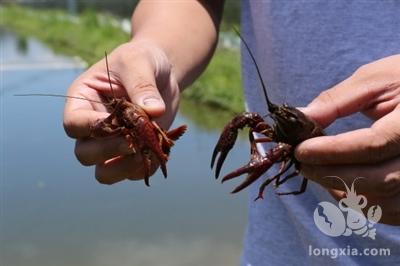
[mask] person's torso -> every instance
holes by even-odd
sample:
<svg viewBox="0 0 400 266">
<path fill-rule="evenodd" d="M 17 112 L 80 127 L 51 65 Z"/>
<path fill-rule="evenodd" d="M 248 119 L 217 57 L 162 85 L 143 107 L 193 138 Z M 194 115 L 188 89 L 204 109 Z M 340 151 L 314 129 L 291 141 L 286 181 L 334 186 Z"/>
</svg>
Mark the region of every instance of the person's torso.
<svg viewBox="0 0 400 266">
<path fill-rule="evenodd" d="M 305 106 L 324 90 L 331 87 L 350 76 L 356 69 L 365 64 L 387 56 L 400 53 L 400 1 L 274 1 L 244 1 L 242 3 L 242 17 L 241 34 L 249 44 L 257 60 L 271 100 L 277 104 L 287 103 L 293 106 Z M 330 237 L 321 233 L 314 223 L 313 212 L 319 202 L 328 200 L 334 202 L 325 190 L 315 184 L 310 183 L 306 192 L 298 196 L 276 196 L 272 188 L 268 188 L 263 201 L 252 202 L 264 177 L 251 186 L 249 193 L 250 206 L 249 211 L 249 219 L 242 262 L 245 266 L 272 265 L 315 265 L 323 263 L 330 265 L 359 264 L 371 265 L 400 262 L 400 228 L 376 224 L 377 232 L 376 240 L 367 239 L 360 236 L 350 236 Z M 242 73 L 247 109 L 265 115 L 267 110 L 259 79 L 247 51 L 242 47 Z M 345 248 L 349 246 L 356 248 L 391 248 L 391 256 L 339 256 L 335 259 L 325 256 L 309 256 L 309 246 L 316 248 Z M 369 126 L 373 122 L 358 113 L 347 118 L 338 120 L 326 130 L 329 135 Z M 298 189 L 302 178 L 297 178 L 279 187 L 284 191 L 293 191 Z M 269 175 L 273 174 L 275 170 L 269 170 Z"/>
</svg>

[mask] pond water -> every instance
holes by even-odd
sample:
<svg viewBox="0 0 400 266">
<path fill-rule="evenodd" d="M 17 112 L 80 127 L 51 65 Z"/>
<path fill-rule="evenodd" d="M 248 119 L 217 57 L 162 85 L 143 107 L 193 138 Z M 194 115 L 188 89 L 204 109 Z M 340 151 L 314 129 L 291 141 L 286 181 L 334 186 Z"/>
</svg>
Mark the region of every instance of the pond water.
<svg viewBox="0 0 400 266">
<path fill-rule="evenodd" d="M 188 124 L 189 130 L 174 146 L 168 166 L 169 175 L 166 181 L 158 171 L 151 179 L 151 188 L 145 187 L 143 182 L 125 181 L 112 186 L 101 185 L 94 179 L 94 168 L 81 166 L 73 156 L 74 141 L 66 136 L 62 127 L 63 99 L 44 97 L 14 97 L 15 93 L 53 93 L 64 94 L 68 86 L 84 69 L 79 61 L 56 55 L 37 40 L 20 38 L 2 29 L 0 36 L 1 42 L 1 141 L 0 226 L 0 264 L 6 266 L 33 265 L 76 265 L 95 266 L 110 265 L 161 265 L 165 266 L 196 265 L 237 265 L 241 251 L 242 240 L 247 214 L 247 194 L 243 192 L 233 196 L 228 192 L 238 183 L 221 184 L 213 178 L 213 174 L 209 167 L 211 152 L 219 134 L 219 129 L 198 124 L 183 114 L 178 115 L 175 125 Z M 248 157 L 248 144 L 240 139 L 230 155 L 223 170 L 233 169 L 244 163 Z M 204 118 L 207 110 L 200 110 Z M 209 110 L 209 115 L 217 115 Z"/>
</svg>

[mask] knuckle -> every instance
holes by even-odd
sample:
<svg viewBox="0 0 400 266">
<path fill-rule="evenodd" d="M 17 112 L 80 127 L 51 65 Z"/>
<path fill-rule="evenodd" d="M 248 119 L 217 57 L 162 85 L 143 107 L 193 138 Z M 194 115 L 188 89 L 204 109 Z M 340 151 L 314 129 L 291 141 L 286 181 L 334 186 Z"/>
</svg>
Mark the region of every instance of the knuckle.
<svg viewBox="0 0 400 266">
<path fill-rule="evenodd" d="M 138 76 L 134 78 L 133 82 L 134 86 L 135 87 L 131 89 L 142 91 L 140 92 L 147 91 L 151 91 L 157 90 L 157 89 L 156 85 L 145 76 L 143 75 L 138 75 Z"/>
<path fill-rule="evenodd" d="M 341 110 L 340 105 L 337 101 L 337 97 L 335 97 L 335 86 L 334 88 L 326 90 L 321 92 L 316 99 L 316 102 L 321 105 L 326 107 L 327 108 L 331 109 L 331 113 L 332 113 L 334 117 L 339 118 L 339 117 L 343 117 L 344 115 Z"/>
<path fill-rule="evenodd" d="M 370 161 L 378 162 L 383 160 L 385 155 L 384 150 L 388 143 L 387 142 L 386 138 L 377 135 L 371 132 L 371 136 L 367 138 L 369 140 L 365 147 L 366 151 L 367 160 Z"/>
<path fill-rule="evenodd" d="M 387 197 L 393 196 L 399 193 L 400 191 L 400 171 L 395 171 L 397 172 L 388 173 L 390 174 L 386 175 L 378 189 L 380 194 Z"/>
<path fill-rule="evenodd" d="M 97 182 L 103 185 L 112 185 L 116 182 L 113 179 L 102 176 L 96 175 L 96 178 Z"/>
<path fill-rule="evenodd" d="M 372 130 L 369 130 L 366 136 L 366 139 L 368 139 L 368 143 L 365 146 L 367 159 L 371 162 L 379 162 L 383 161 L 387 159 L 397 151 L 395 150 L 394 149 L 395 145 L 392 145 L 392 140 L 385 135 L 380 132 L 375 132 L 372 127 Z"/>
<path fill-rule="evenodd" d="M 330 89 L 326 90 L 325 90 L 320 93 L 317 98 L 319 99 L 317 100 L 323 103 L 329 103 L 333 101 L 332 93 Z"/>
<path fill-rule="evenodd" d="M 357 68 L 353 74 L 353 76 L 363 76 L 369 73 L 370 71 L 370 64 L 366 64 L 364 65 L 363 65 Z"/>
<path fill-rule="evenodd" d="M 74 121 L 72 119 L 66 118 L 64 116 L 63 124 L 64 130 L 68 137 L 73 138 L 75 138 L 76 134 L 76 130 L 74 128 Z"/>
<path fill-rule="evenodd" d="M 79 141 L 77 141 L 74 150 L 74 152 L 77 159 L 81 164 L 85 166 L 89 166 L 93 165 L 93 163 L 87 156 L 87 154 L 84 147 L 83 146 Z"/>
<path fill-rule="evenodd" d="M 398 226 L 400 225 L 400 209 L 397 208 L 399 207 L 394 207 L 395 209 L 390 208 L 386 208 L 383 210 L 383 214 L 381 222 L 385 224 L 393 225 Z"/>
</svg>

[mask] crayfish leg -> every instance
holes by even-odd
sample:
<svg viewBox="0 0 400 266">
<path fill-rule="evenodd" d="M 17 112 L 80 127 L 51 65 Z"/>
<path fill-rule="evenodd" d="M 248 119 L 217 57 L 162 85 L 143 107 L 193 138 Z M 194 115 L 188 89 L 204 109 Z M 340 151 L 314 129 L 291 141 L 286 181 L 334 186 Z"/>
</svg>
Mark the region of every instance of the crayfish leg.
<svg viewBox="0 0 400 266">
<path fill-rule="evenodd" d="M 126 140 L 128 144 L 128 148 L 132 150 L 133 153 L 136 153 L 135 145 L 133 136 L 128 132 L 126 135 L 125 133 L 125 140 Z"/>
<path fill-rule="evenodd" d="M 281 180 L 277 179 L 276 182 L 275 186 L 278 187 L 282 184 L 289 180 L 290 179 L 299 175 L 299 170 L 295 170 L 295 171 L 291 173 L 286 176 Z"/>
<path fill-rule="evenodd" d="M 121 133 L 123 129 L 123 127 L 118 126 L 112 123 L 109 123 L 106 121 L 107 117 L 106 119 L 97 121 L 92 125 L 90 127 L 90 137 L 97 138 L 112 136 L 115 136 Z"/>
<path fill-rule="evenodd" d="M 154 121 L 151 121 L 155 128 L 158 134 L 159 133 L 162 137 L 162 138 L 166 143 L 167 141 L 167 145 L 171 146 L 173 145 L 173 141 L 167 136 L 165 131 Z"/>
<path fill-rule="evenodd" d="M 298 191 L 286 192 L 277 192 L 276 194 L 280 196 L 285 195 L 298 195 L 304 193 L 306 190 L 307 185 L 308 181 L 308 179 L 307 178 L 303 178 L 301 186 L 299 190 Z"/>
<path fill-rule="evenodd" d="M 256 143 L 260 143 L 271 142 L 272 140 L 272 138 L 268 137 L 260 137 L 262 138 L 258 138 L 254 140 Z"/>
</svg>

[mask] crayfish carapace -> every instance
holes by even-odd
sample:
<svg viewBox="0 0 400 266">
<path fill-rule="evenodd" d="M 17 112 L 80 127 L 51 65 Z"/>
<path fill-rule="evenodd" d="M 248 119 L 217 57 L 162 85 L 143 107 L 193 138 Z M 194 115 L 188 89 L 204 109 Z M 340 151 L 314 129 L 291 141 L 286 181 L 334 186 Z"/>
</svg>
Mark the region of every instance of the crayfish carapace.
<svg viewBox="0 0 400 266">
<path fill-rule="evenodd" d="M 263 198 L 263 193 L 266 187 L 274 180 L 277 187 L 292 178 L 299 174 L 300 165 L 294 156 L 294 148 L 301 142 L 307 139 L 323 135 L 323 131 L 319 125 L 299 110 L 286 104 L 280 106 L 272 103 L 269 99 L 266 91 L 266 87 L 260 73 L 260 71 L 255 59 L 248 45 L 238 31 L 236 31 L 246 48 L 254 64 L 259 77 L 269 112 L 274 124 L 271 126 L 265 121 L 261 115 L 251 112 L 245 112 L 233 118 L 224 128 L 214 150 L 211 161 L 211 167 L 212 169 L 217 158 L 215 177 L 218 178 L 223 163 L 227 155 L 234 145 L 238 134 L 238 130 L 249 126 L 249 137 L 251 148 L 251 156 L 248 164 L 230 173 L 222 178 L 222 182 L 239 176 L 246 173 L 248 174 L 245 180 L 231 192 L 236 193 L 247 187 L 267 171 L 275 163 L 281 162 L 281 166 L 278 173 L 264 181 L 260 187 L 257 199 Z M 268 151 L 263 155 L 257 150 L 256 143 L 274 142 L 278 145 Z M 301 186 L 299 190 L 290 192 L 276 193 L 280 195 L 300 194 L 305 191 L 307 184 L 307 179 L 303 178 Z M 295 170 L 282 178 L 294 164 Z M 255 138 L 253 133 L 257 133 L 264 136 L 260 138 Z"/>
</svg>

